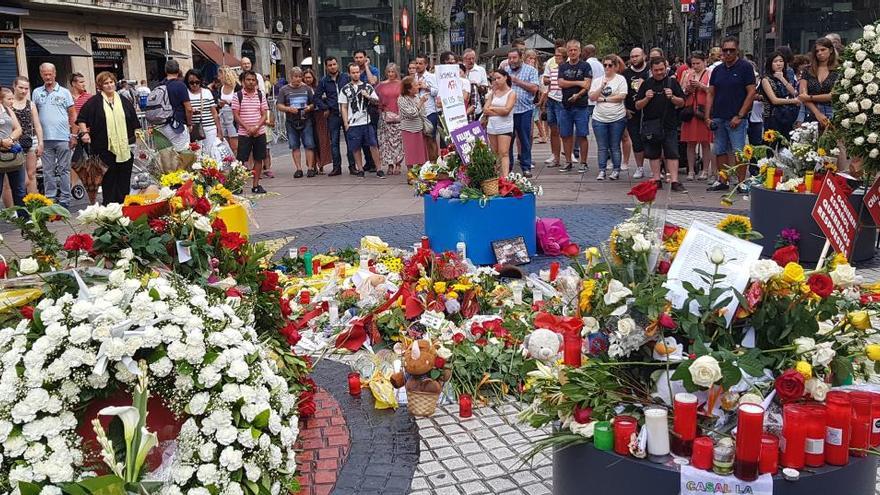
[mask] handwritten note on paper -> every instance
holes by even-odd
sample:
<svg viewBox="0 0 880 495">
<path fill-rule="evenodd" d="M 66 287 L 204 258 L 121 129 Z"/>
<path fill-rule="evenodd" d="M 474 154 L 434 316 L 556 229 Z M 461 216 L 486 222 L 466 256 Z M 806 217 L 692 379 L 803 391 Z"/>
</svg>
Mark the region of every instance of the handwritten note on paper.
<svg viewBox="0 0 880 495">
<path fill-rule="evenodd" d="M 746 482 L 729 475 L 725 476 L 718 475 L 712 472 L 699 469 L 689 466 L 681 466 L 680 495 L 703 495 L 709 493 L 764 495 L 773 495 L 773 477 L 769 474 L 760 475 L 756 481 Z"/>
<path fill-rule="evenodd" d="M 688 282 L 698 289 L 708 289 L 708 285 L 695 270 L 700 270 L 710 273 L 714 272 L 715 266 L 710 260 L 709 255 L 717 246 L 723 251 L 725 261 L 719 266 L 719 273 L 725 275 L 724 279 L 715 286 L 722 288 L 732 288 L 740 292 L 744 291 L 749 279 L 749 268 L 752 263 L 759 259 L 762 249 L 760 245 L 735 237 L 696 220 L 688 230 L 668 273 L 668 279 L 665 285 L 670 291 L 667 297 L 678 308 L 682 307 L 687 298 L 687 292 L 681 283 Z M 727 307 L 726 319 L 729 326 L 739 303 L 735 296 Z M 689 310 L 696 315 L 702 310 L 693 301 Z"/>
</svg>

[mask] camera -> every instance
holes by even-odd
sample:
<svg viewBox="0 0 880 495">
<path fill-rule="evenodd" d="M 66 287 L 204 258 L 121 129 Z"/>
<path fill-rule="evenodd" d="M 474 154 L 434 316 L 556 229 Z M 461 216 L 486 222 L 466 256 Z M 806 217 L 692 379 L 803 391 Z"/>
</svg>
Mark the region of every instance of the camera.
<svg viewBox="0 0 880 495">
<path fill-rule="evenodd" d="M 715 121 L 711 121 L 709 124 L 709 129 L 712 131 L 717 131 L 718 129 L 718 125 Z"/>
</svg>

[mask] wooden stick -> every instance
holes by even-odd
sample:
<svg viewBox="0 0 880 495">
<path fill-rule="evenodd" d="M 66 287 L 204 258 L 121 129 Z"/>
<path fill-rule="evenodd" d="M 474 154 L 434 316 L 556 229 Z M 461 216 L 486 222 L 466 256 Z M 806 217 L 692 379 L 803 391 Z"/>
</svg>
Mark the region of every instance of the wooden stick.
<svg viewBox="0 0 880 495">
<path fill-rule="evenodd" d="M 816 270 L 819 270 L 824 264 L 825 258 L 827 257 L 830 246 L 830 241 L 826 239 L 825 243 L 821 252 L 820 257 L 818 261 L 816 266 Z"/>
</svg>

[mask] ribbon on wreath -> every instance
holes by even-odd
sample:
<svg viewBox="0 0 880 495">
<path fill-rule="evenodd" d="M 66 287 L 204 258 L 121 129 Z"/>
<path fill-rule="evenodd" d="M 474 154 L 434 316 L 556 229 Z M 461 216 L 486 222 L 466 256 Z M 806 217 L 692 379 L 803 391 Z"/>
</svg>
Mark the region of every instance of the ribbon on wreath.
<svg viewBox="0 0 880 495">
<path fill-rule="evenodd" d="M 545 312 L 539 312 L 534 321 L 535 328 L 544 328 L 552 330 L 563 335 L 575 335 L 579 336 L 580 332 L 583 327 L 583 319 L 572 316 L 558 316 Z"/>
</svg>

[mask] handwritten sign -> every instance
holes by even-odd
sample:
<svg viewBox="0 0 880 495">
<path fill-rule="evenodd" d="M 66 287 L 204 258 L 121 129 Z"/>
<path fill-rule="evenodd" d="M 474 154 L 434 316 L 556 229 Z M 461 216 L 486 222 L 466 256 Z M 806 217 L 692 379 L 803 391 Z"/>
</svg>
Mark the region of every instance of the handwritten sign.
<svg viewBox="0 0 880 495">
<path fill-rule="evenodd" d="M 875 225 L 880 225 L 880 177 L 878 177 L 867 191 L 864 197 L 864 203 L 866 208 L 874 221 Z"/>
<path fill-rule="evenodd" d="M 488 145 L 488 137 L 485 130 L 478 121 L 474 121 L 451 132 L 451 138 L 455 146 L 457 152 L 464 164 L 468 164 L 470 159 L 471 152 L 476 142 L 480 140 Z"/>
<path fill-rule="evenodd" d="M 691 466 L 682 466 L 681 470 L 680 495 L 700 495 L 720 493 L 731 494 L 773 495 L 773 480 L 770 474 L 761 475 L 758 479 L 752 482 L 746 482 L 738 479 L 733 476 L 721 476 L 709 471 L 698 469 Z"/>
<path fill-rule="evenodd" d="M 444 120 L 450 133 L 462 127 L 468 123 L 466 112 L 466 107 L 463 93 L 464 89 L 461 85 L 461 79 L 459 75 L 460 69 L 458 65 L 437 65 L 435 71 L 438 88 L 438 95 L 441 101 Z"/>
<path fill-rule="evenodd" d="M 849 190 L 844 179 L 828 173 L 812 212 L 812 216 L 836 252 L 844 254 L 848 259 L 851 255 L 858 226 L 857 213 L 848 200 Z"/>
</svg>

